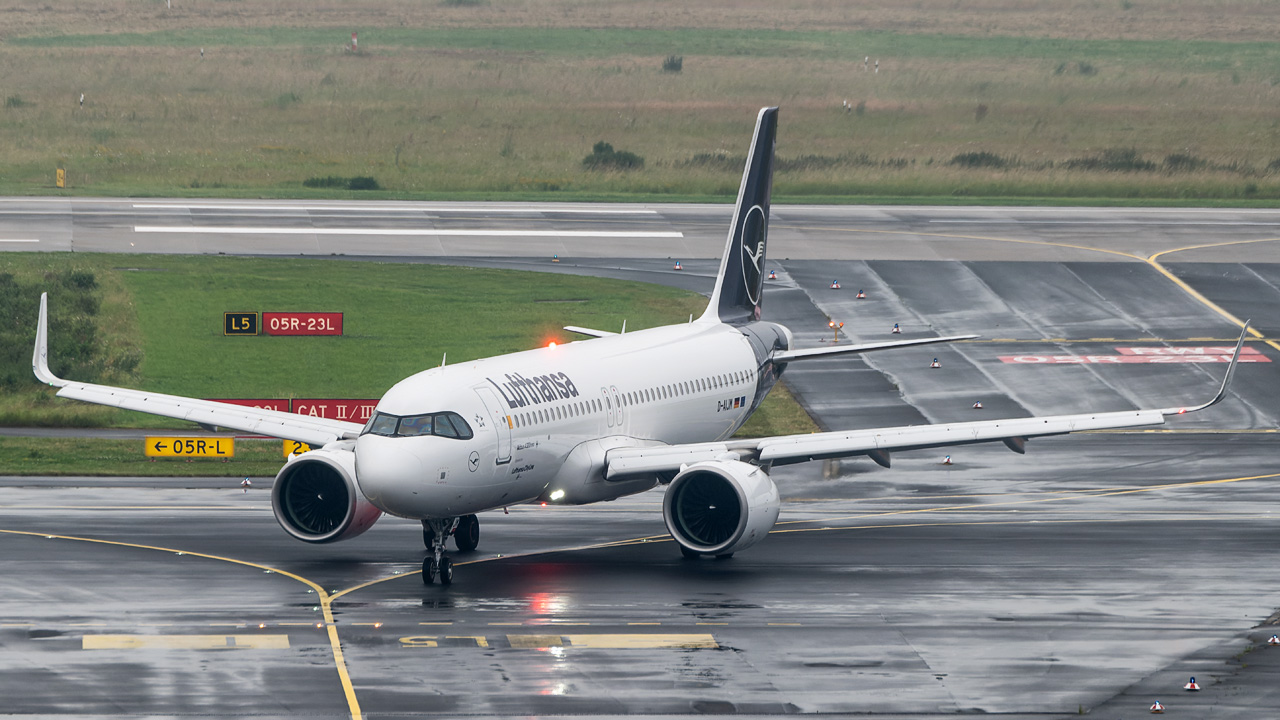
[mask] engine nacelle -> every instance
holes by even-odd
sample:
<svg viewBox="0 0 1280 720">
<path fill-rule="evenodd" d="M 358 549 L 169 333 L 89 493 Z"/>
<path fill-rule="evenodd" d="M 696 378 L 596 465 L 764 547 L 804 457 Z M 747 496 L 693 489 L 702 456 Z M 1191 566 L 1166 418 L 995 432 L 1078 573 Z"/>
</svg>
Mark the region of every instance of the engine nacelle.
<svg viewBox="0 0 1280 720">
<path fill-rule="evenodd" d="M 669 485 L 663 503 L 664 520 L 671 535 L 681 545 L 696 552 L 717 555 L 726 555 L 751 546 L 763 539 L 778 519 L 780 500 L 777 488 L 766 472 L 756 466 L 738 461 L 706 461 L 691 465 L 682 470 Z"/>
<path fill-rule="evenodd" d="M 302 453 L 287 463 L 277 474 L 272 493 L 272 507 L 278 523 L 293 537 L 309 543 L 328 543 L 353 538 L 368 530 L 382 514 L 360 491 L 356 482 L 354 453 L 346 450 L 319 449 Z"/>
</svg>

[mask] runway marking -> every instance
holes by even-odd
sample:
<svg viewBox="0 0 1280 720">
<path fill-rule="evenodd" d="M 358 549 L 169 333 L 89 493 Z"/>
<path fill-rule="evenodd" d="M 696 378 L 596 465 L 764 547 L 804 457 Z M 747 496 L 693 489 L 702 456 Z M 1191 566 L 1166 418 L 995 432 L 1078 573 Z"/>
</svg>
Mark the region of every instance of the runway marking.
<svg viewBox="0 0 1280 720">
<path fill-rule="evenodd" d="M 1158 260 L 1161 256 L 1178 252 L 1240 244 L 1249 244 L 1263 242 L 1276 242 L 1279 238 L 1265 238 L 1267 239 L 1246 240 L 1207 244 L 1171 249 L 1155 253 L 1146 259 L 1147 263 L 1194 298 L 1239 327 L 1244 327 L 1244 322 L 1197 291 L 1185 282 L 1166 269 Z M 1263 334 L 1251 326 L 1247 332 L 1258 338 L 1263 338 Z M 1265 340 L 1267 344 L 1276 350 L 1280 350 L 1280 343 L 1270 340 Z"/>
<path fill-rule="evenodd" d="M 565 208 L 554 206 L 550 209 L 507 207 L 502 208 L 447 206 L 442 207 L 430 206 L 413 207 L 318 205 L 265 205 L 243 204 L 186 204 L 136 203 L 131 206 L 136 209 L 161 209 L 200 210 L 209 209 L 232 210 L 337 211 L 391 213 L 417 213 L 438 212 L 461 213 L 519 213 L 538 214 L 547 213 L 597 215 L 657 215 L 658 211 L 650 209 Z"/>
<path fill-rule="evenodd" d="M 318 584 L 306 578 L 284 570 L 253 562 L 209 554 L 141 544 L 27 531 L 0 529 L 0 533 L 23 536 L 65 540 L 179 554 L 229 563 L 273 572 L 297 581 L 313 589 L 318 595 L 337 672 L 353 720 L 362 720 L 362 713 L 349 674 L 331 608 L 333 597 Z"/>
<path fill-rule="evenodd" d="M 1025 355 L 997 356 L 1001 363 L 1020 365 L 1076 365 L 1161 364 L 1225 364 L 1231 362 L 1233 356 L 1212 354 L 1194 355 L 1137 355 L 1131 354 L 1109 355 L 1049 355 L 1023 354 Z M 1264 355 L 1242 354 L 1239 360 L 1240 364 L 1255 363 L 1271 363 L 1270 359 Z"/>
<path fill-rule="evenodd" d="M 947 224 L 1003 224 L 1036 225 L 1145 225 L 1172 226 L 1247 226 L 1280 227 L 1280 222 L 1234 221 L 1174 221 L 1144 220 L 1036 220 L 1032 219 L 1024 220 L 1009 218 L 975 219 L 930 219 L 928 223 Z"/>
<path fill-rule="evenodd" d="M 288 635 L 136 635 L 103 634 L 82 636 L 82 649 L 90 650 L 150 649 L 154 648 L 171 649 L 290 649 Z"/>
<path fill-rule="evenodd" d="M 1097 344 L 1100 339 L 1090 338 L 1078 338 L 1074 339 L 1060 338 L 1026 338 L 1022 339 L 1008 338 L 979 338 L 966 340 L 956 341 L 956 344 L 1067 344 L 1080 343 Z M 1110 338 L 1107 342 L 1126 343 L 1182 343 L 1195 342 L 1230 343 L 1231 347 L 1226 354 L 1231 354 L 1238 337 L 1228 338 L 1211 338 L 1203 337 L 1181 338 L 1147 338 Z M 1262 338 L 1246 339 L 1246 343 L 1258 341 L 1266 342 L 1273 338 L 1260 337 Z"/>
<path fill-rule="evenodd" d="M 220 226 L 134 226 L 134 232 L 141 233 L 217 234 L 240 235 L 324 235 L 389 236 L 456 237 L 575 238 L 683 238 L 684 234 L 679 231 L 617 231 L 595 230 L 533 230 L 477 229 L 401 228 L 343 228 L 321 227 L 299 228 Z"/>
<path fill-rule="evenodd" d="M 0 242 L 7 243 L 38 243 L 41 241 L 38 239 L 31 239 L 9 238 L 0 238 Z"/>
<path fill-rule="evenodd" d="M 815 228 L 810 226 L 798 225 L 791 228 L 824 231 L 829 232 L 833 230 L 849 233 L 895 235 L 908 235 L 922 237 L 951 238 L 1034 245 L 1048 247 L 1059 247 L 1114 255 L 1142 262 L 1153 268 L 1193 298 L 1238 327 L 1244 328 L 1244 322 L 1197 291 L 1165 268 L 1157 259 L 1172 253 L 1242 244 L 1280 241 L 1280 238 L 1269 238 L 1231 241 L 1173 248 L 1157 252 L 1148 257 L 1122 251 L 1059 242 L 941 233 L 926 233 L 909 231 L 875 230 L 852 228 Z M 1251 326 L 1247 332 L 1280 352 L 1280 343 L 1266 339 L 1260 331 Z"/>
<path fill-rule="evenodd" d="M 538 649 L 556 647 L 589 648 L 594 649 L 718 649 L 719 645 L 711 634 L 570 634 L 566 635 L 507 635 L 507 640 L 513 649 Z"/>
</svg>

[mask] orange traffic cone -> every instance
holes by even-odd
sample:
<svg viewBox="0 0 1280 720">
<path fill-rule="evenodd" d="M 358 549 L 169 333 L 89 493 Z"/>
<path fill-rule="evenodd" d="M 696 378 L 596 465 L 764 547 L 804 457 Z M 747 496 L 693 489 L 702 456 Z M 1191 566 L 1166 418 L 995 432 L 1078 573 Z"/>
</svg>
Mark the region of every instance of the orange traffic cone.
<svg viewBox="0 0 1280 720">
<path fill-rule="evenodd" d="M 1153 714 L 1164 714 L 1164 708 L 1162 704 L 1157 700 L 1151 706 L 1149 711 Z"/>
<path fill-rule="evenodd" d="M 777 278 L 776 271 L 772 270 L 770 270 L 768 277 L 769 280 L 776 280 Z"/>
<path fill-rule="evenodd" d="M 935 357 L 931 363 L 930 366 L 931 369 L 938 369 L 941 367 L 938 358 Z"/>
<path fill-rule="evenodd" d="M 1185 684 L 1183 689 L 1187 691 L 1199 691 L 1200 689 L 1199 685 L 1196 682 L 1194 676 L 1191 676 L 1189 682 Z"/>
<path fill-rule="evenodd" d="M 953 465 L 952 460 L 950 455 L 946 455 L 943 460 L 942 463 L 944 465 Z"/>
<path fill-rule="evenodd" d="M 975 409 L 983 409 L 983 405 L 982 405 L 981 401 L 977 401 L 973 404 L 972 408 Z"/>
<path fill-rule="evenodd" d="M 683 269 L 682 266 L 681 262 L 677 260 L 674 265 L 673 269 L 677 271 L 681 271 Z"/>
<path fill-rule="evenodd" d="M 1266 643 L 1270 646 L 1280 646 L 1280 636 L 1273 634 Z"/>
<path fill-rule="evenodd" d="M 860 289 L 857 294 L 856 293 L 855 299 L 865 299 L 865 295 L 864 291 Z"/>
<path fill-rule="evenodd" d="M 836 280 L 833 280 L 830 285 L 830 289 L 840 289 L 841 287 L 840 283 Z"/>
</svg>

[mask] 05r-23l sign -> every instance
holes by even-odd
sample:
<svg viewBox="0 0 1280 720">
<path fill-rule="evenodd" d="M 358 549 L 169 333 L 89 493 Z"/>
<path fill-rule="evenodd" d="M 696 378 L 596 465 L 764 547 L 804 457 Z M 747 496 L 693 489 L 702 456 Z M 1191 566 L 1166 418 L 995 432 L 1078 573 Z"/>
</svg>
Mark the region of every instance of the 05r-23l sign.
<svg viewBox="0 0 1280 720">
<path fill-rule="evenodd" d="M 337 312 L 262 312 L 262 330 L 269 335 L 328 335 L 335 336 L 343 334 L 343 313 Z"/>
<path fill-rule="evenodd" d="M 343 334 L 343 313 L 339 312 L 241 312 L 225 312 L 224 317 L 224 336 L 241 335 L 255 336 L 261 333 L 276 336 L 339 336 Z"/>
</svg>

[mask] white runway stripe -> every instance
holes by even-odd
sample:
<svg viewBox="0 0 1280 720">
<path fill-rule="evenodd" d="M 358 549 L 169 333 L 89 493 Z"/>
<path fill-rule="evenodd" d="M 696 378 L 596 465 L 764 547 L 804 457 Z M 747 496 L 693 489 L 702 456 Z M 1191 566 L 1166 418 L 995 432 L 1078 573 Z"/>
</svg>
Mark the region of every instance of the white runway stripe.
<svg viewBox="0 0 1280 720">
<path fill-rule="evenodd" d="M 1150 226 L 1251 226 L 1274 227 L 1280 226 L 1280 222 L 1232 221 L 1228 220 L 1214 221 L 1194 221 L 1171 219 L 1129 220 L 1070 220 L 998 218 L 988 219 L 930 219 L 929 223 L 950 224 L 1008 224 L 1031 225 L 1127 225 Z"/>
<path fill-rule="evenodd" d="M 202 210 L 206 209 L 229 210 L 327 211 L 406 213 L 442 212 L 465 213 L 540 213 L 617 215 L 658 214 L 655 210 L 647 209 L 564 208 L 555 206 L 535 207 L 485 207 L 411 206 L 317 205 L 212 204 L 134 203 L 131 207 L 138 209 Z"/>
<path fill-rule="evenodd" d="M 0 242 L 13 243 L 37 243 L 40 241 L 37 239 L 30 239 L 8 238 L 0 238 Z"/>
<path fill-rule="evenodd" d="M 675 231 L 538 230 L 472 229 L 442 229 L 430 228 L 414 229 L 392 228 L 311 228 L 214 226 L 135 226 L 134 231 L 140 233 L 232 234 L 297 235 L 339 235 L 461 237 L 522 237 L 526 238 L 585 237 L 618 238 L 684 238 L 683 232 Z"/>
</svg>

